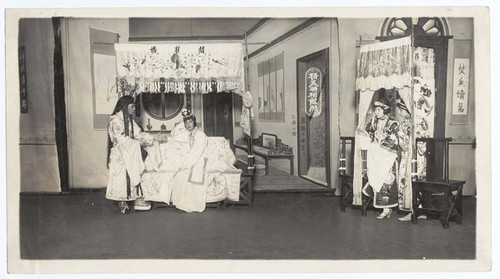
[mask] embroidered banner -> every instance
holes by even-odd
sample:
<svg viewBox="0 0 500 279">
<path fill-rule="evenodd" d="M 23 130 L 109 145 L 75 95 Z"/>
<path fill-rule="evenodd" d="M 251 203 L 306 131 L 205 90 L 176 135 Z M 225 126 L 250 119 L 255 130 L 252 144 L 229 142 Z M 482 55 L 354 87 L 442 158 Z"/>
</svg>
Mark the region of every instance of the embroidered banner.
<svg viewBox="0 0 500 279">
<path fill-rule="evenodd" d="M 312 67 L 307 70 L 305 74 L 305 80 L 306 78 L 305 87 L 306 85 L 305 92 L 306 92 L 305 97 L 305 113 L 310 117 L 316 117 L 320 115 L 322 106 L 321 101 L 321 94 L 322 74 L 320 70 L 316 67 Z"/>
<path fill-rule="evenodd" d="M 120 87 L 135 91 L 126 93 L 134 95 L 143 92 L 158 93 L 162 92 L 185 93 L 232 92 L 239 91 L 244 87 L 243 78 L 243 49 L 241 43 L 230 43 L 226 44 L 159 44 L 155 45 L 143 44 L 114 44 L 117 57 L 117 69 Z"/>
</svg>

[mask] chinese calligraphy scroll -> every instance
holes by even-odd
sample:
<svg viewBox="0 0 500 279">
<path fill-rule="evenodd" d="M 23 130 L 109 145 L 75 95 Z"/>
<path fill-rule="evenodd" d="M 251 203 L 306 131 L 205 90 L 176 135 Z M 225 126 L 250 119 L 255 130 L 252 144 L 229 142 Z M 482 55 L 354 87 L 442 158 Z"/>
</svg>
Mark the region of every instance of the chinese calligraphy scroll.
<svg viewBox="0 0 500 279">
<path fill-rule="evenodd" d="M 26 50 L 24 46 L 20 46 L 18 56 L 19 54 L 19 66 L 20 88 L 20 97 L 21 113 L 25 114 L 28 113 L 28 98 L 26 72 Z"/>
<path fill-rule="evenodd" d="M 467 122 L 468 108 L 469 84 L 470 62 L 470 58 L 455 58 L 454 63 L 453 79 L 452 110 L 452 115 L 465 117 L 463 122 L 460 124 L 466 124 Z"/>
<path fill-rule="evenodd" d="M 306 94 L 305 95 L 305 113 L 310 117 L 316 117 L 320 115 L 322 106 L 321 101 L 321 94 L 322 74 L 320 70 L 316 67 L 312 67 L 306 71 L 305 76 L 306 81 L 305 84 L 306 88 L 305 89 Z"/>
</svg>

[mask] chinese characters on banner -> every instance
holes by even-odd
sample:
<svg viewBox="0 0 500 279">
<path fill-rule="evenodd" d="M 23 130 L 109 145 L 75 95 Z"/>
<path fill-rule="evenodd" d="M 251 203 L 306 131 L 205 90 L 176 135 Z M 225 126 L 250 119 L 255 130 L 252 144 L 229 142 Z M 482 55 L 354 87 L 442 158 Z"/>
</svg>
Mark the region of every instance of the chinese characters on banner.
<svg viewBox="0 0 500 279">
<path fill-rule="evenodd" d="M 321 101 L 321 94 L 322 74 L 320 70 L 316 67 L 312 67 L 306 71 L 305 76 L 306 80 L 305 85 L 306 86 L 305 91 L 306 92 L 305 97 L 305 113 L 310 117 L 316 117 L 320 115 L 322 106 Z"/>
<path fill-rule="evenodd" d="M 468 111 L 467 112 L 469 89 L 469 83 L 470 63 L 470 59 L 466 58 L 456 58 L 454 61 L 454 76 L 453 80 L 452 115 L 467 115 Z"/>
<path fill-rule="evenodd" d="M 28 113 L 28 95 L 27 88 L 26 67 L 26 50 L 24 46 L 20 46 L 18 56 L 19 54 L 19 66 L 20 88 L 20 97 L 21 113 L 25 114 Z"/>
</svg>

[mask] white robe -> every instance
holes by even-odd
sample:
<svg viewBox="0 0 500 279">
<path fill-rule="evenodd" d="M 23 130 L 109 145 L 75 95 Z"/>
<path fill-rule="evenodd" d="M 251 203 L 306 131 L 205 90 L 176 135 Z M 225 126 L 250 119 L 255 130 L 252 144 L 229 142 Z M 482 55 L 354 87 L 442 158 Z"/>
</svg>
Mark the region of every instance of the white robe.
<svg viewBox="0 0 500 279">
<path fill-rule="evenodd" d="M 129 131 L 133 131 L 131 128 L 133 124 L 134 135 L 134 139 L 124 135 L 124 128 L 123 113 L 119 112 L 111 116 L 109 122 L 108 131 L 110 138 L 113 143 L 113 147 L 111 148 L 108 175 L 108 182 L 106 194 L 107 199 L 119 201 L 129 201 L 134 200 L 141 196 L 137 194 L 135 187 L 141 182 L 141 175 L 144 170 L 144 165 L 141 154 L 140 144 L 152 144 L 154 140 L 153 136 L 141 131 L 140 127 L 133 121 L 129 125 Z M 128 171 L 131 189 L 130 197 L 127 197 L 127 188 L 126 175 Z"/>
<path fill-rule="evenodd" d="M 190 136 L 188 133 L 189 139 L 190 151 L 183 159 L 176 174 L 173 179 L 172 200 L 173 205 L 177 208 L 187 212 L 203 212 L 206 206 L 206 190 L 208 182 L 206 178 L 207 174 L 207 157 L 205 152 L 207 147 L 208 139 L 206 135 L 201 131 L 197 129 Z"/>
</svg>

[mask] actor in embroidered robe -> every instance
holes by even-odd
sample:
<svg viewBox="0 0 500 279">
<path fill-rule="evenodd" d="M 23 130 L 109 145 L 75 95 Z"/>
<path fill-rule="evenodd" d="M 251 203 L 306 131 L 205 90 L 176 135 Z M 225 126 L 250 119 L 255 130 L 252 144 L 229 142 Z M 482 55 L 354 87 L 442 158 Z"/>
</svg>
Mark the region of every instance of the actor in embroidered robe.
<svg viewBox="0 0 500 279">
<path fill-rule="evenodd" d="M 140 144 L 151 145 L 155 139 L 160 140 L 161 136 L 155 137 L 142 131 L 132 118 L 135 112 L 134 98 L 130 96 L 123 96 L 118 101 L 109 120 L 108 131 L 109 135 L 108 140 L 108 183 L 106 193 L 106 198 L 111 200 L 118 201 L 122 213 L 129 213 L 128 201 L 136 201 L 143 196 L 142 190 L 140 186 L 141 176 L 144 170 L 144 163 L 142 159 Z M 134 206 L 138 208 L 142 206 L 150 207 L 149 203 L 144 205 L 141 199 L 140 202 Z"/>
<path fill-rule="evenodd" d="M 398 206 L 398 191 L 397 176 L 398 164 L 397 159 L 399 150 L 398 129 L 398 122 L 388 115 L 391 109 L 387 100 L 381 100 L 374 103 L 374 115 L 371 120 L 367 125 L 365 129 L 371 139 L 371 144 L 367 151 L 368 184 L 363 188 L 363 192 L 369 196 L 373 196 L 374 207 L 379 208 L 383 208 L 383 212 L 377 217 L 379 219 L 390 218 L 392 211 L 392 207 Z"/>
<path fill-rule="evenodd" d="M 186 212 L 203 212 L 206 206 L 207 180 L 207 160 L 206 151 L 208 139 L 204 132 L 198 129 L 195 115 L 184 113 L 184 117 L 183 121 L 186 129 L 178 131 L 175 137 L 183 138 L 187 135 L 189 147 L 189 151 L 180 163 L 179 168 L 173 179 L 172 202 L 175 207 Z"/>
</svg>

